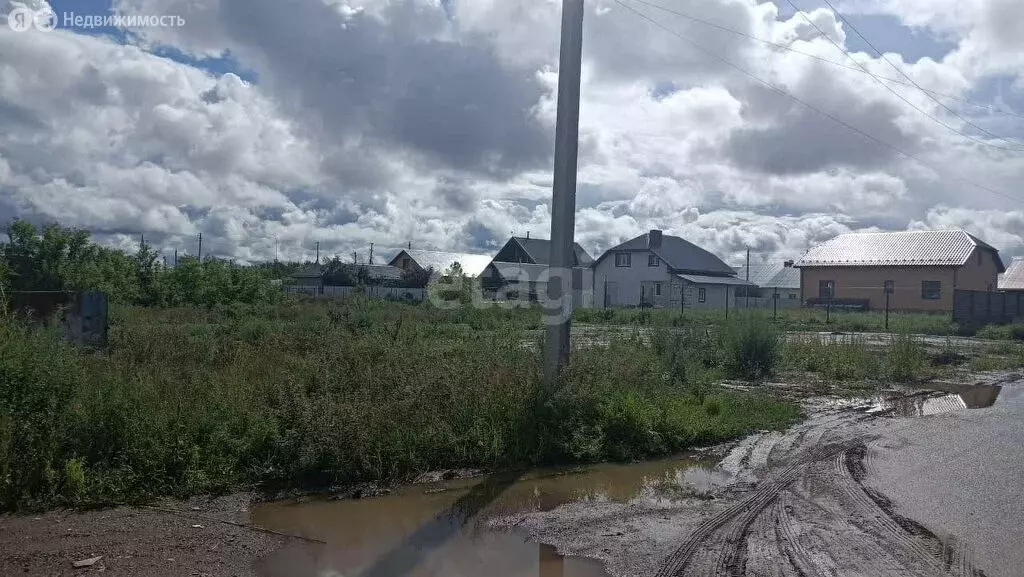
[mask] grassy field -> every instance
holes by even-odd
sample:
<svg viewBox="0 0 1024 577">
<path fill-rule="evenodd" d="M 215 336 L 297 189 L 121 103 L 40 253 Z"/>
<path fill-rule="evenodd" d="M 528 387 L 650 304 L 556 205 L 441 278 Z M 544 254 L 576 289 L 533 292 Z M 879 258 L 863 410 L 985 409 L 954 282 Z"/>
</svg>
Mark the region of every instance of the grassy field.
<svg viewBox="0 0 1024 577">
<path fill-rule="evenodd" d="M 578 309 L 574 314 L 574 321 L 592 324 L 615 325 L 635 325 L 661 327 L 700 327 L 725 323 L 727 319 L 725 310 L 687 310 L 683 312 L 667 309 Z M 851 312 L 833 311 L 827 315 L 825 310 L 801 308 L 797 309 L 780 309 L 777 313 L 776 323 L 787 331 L 885 332 L 885 315 L 881 312 Z M 948 314 L 904 313 L 890 313 L 890 332 L 945 336 L 957 333 L 958 329 Z M 745 315 L 746 310 L 731 310 L 729 315 L 733 317 Z M 772 310 L 755 312 L 771 318 Z"/>
<path fill-rule="evenodd" d="M 9 319 L 0 320 L 0 510 L 99 504 L 250 488 L 314 488 L 355 481 L 401 479 L 425 470 L 467 466 L 493 468 L 650 457 L 739 436 L 751 430 L 784 427 L 800 417 L 797 406 L 762 395 L 727 392 L 708 386 L 720 374 L 759 376 L 766 369 L 752 356 L 741 332 L 691 351 L 689 336 L 670 335 L 653 343 L 636 338 L 616 338 L 607 346 L 577 350 L 561 381 L 551 386 L 541 380 L 536 349 L 524 341 L 524 330 L 538 326 L 536 311 L 444 311 L 429 307 L 353 299 L 340 302 L 287 302 L 274 305 L 238 305 L 201 309 L 115 308 L 109 352 L 92 354 L 81 353 L 49 332 L 24 327 Z"/>
</svg>

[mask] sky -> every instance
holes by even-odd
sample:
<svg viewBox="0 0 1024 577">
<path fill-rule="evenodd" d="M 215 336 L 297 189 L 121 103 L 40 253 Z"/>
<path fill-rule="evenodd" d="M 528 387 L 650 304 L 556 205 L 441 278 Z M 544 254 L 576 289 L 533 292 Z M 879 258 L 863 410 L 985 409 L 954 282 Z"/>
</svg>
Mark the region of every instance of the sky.
<svg viewBox="0 0 1024 577">
<path fill-rule="evenodd" d="M 322 255 L 389 255 L 407 247 L 493 254 L 511 234 L 548 237 L 561 3 L 553 0 L 50 0 L 0 1 L 0 223 L 17 217 L 90 229 L 98 241 L 133 251 L 141 235 L 163 252 L 195 253 L 200 232 L 205 253 L 246 261 L 311 258 L 319 241 Z M 576 238 L 593 255 L 654 228 L 683 237 L 738 265 L 749 247 L 754 263 L 796 258 L 815 244 L 847 231 L 964 228 L 998 248 L 1006 260 L 1024 252 L 1024 5 L 1014 0 L 624 0 L 586 0 Z M 25 7 L 57 13 L 57 29 L 17 31 L 5 25 L 9 12 Z M 132 16 L 95 29 L 72 25 L 74 16 Z M 174 26 L 131 26 L 163 18 Z"/>
</svg>

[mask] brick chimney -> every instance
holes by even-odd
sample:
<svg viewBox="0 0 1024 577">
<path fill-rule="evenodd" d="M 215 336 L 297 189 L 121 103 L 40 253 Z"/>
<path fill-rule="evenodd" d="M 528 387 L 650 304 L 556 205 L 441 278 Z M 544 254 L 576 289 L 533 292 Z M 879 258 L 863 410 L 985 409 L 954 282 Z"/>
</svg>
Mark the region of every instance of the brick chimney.
<svg viewBox="0 0 1024 577">
<path fill-rule="evenodd" d="M 660 249 L 662 242 L 662 230 L 650 230 L 648 234 L 648 249 Z"/>
</svg>

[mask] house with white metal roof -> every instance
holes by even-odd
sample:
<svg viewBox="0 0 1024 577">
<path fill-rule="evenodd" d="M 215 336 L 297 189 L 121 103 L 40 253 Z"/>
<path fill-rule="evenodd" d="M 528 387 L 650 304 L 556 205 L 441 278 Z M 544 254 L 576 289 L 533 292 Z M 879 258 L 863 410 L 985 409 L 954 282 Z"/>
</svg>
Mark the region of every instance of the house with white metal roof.
<svg viewBox="0 0 1024 577">
<path fill-rule="evenodd" d="M 1000 274 L 998 278 L 998 290 L 1006 292 L 1024 292 L 1024 259 L 1018 257 L 1013 260 L 1004 273 Z"/>
<path fill-rule="evenodd" d="M 997 287 L 997 275 L 1006 271 L 997 249 L 963 230 L 924 230 L 918 231 L 843 234 L 810 249 L 794 266 L 800 270 L 802 292 L 805 303 L 814 305 L 825 302 L 860 303 L 867 309 L 884 309 L 887 301 L 891 310 L 952 312 L 954 290 L 994 291 Z"/>
<path fill-rule="evenodd" d="M 735 296 L 737 288 L 754 287 L 752 283 L 737 277 L 736 271 L 712 253 L 682 238 L 664 234 L 659 229 L 651 231 L 609 249 L 594 263 L 595 305 L 599 308 L 611 307 L 648 306 L 655 308 L 724 308 L 733 304 L 729 301 Z"/>
</svg>

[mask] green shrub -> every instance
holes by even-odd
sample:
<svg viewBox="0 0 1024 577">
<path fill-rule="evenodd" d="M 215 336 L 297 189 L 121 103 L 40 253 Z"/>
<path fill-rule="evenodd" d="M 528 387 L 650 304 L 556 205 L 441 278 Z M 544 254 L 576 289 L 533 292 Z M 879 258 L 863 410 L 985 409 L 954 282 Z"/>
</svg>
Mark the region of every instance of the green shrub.
<svg viewBox="0 0 1024 577">
<path fill-rule="evenodd" d="M 921 372 L 926 363 L 925 349 L 917 338 L 907 334 L 898 334 L 893 336 L 886 352 L 884 367 L 884 373 L 887 378 L 896 382 L 906 382 L 915 379 Z"/>
<path fill-rule="evenodd" d="M 737 315 L 722 327 L 721 348 L 724 360 L 724 367 L 728 376 L 753 381 L 760 381 L 772 375 L 779 357 L 780 336 L 771 320 L 759 313 Z"/>
</svg>

